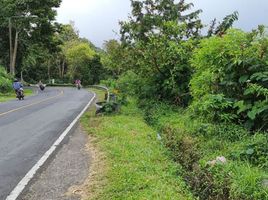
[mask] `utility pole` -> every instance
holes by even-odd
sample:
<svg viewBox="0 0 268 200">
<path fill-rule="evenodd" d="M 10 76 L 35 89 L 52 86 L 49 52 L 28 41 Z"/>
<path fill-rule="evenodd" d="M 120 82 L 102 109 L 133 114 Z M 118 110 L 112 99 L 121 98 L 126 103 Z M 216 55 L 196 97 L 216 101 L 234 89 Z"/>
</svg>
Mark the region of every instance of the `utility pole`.
<svg viewBox="0 0 268 200">
<path fill-rule="evenodd" d="M 14 48 L 11 49 L 13 49 L 12 60 L 12 75 L 15 75 L 15 71 L 16 59 L 17 55 L 18 43 L 18 37 L 19 33 L 17 29 L 15 35 Z"/>
<path fill-rule="evenodd" d="M 10 72 L 13 76 L 14 74 L 13 64 L 13 48 L 12 35 L 12 31 L 11 16 L 9 19 L 9 35 L 10 49 Z"/>
</svg>

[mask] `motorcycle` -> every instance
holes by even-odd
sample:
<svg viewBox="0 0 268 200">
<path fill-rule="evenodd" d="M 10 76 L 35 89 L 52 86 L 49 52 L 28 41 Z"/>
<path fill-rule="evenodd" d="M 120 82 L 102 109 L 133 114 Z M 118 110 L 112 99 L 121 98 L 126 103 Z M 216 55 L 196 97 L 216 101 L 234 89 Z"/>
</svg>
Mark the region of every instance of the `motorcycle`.
<svg viewBox="0 0 268 200">
<path fill-rule="evenodd" d="M 39 87 L 41 91 L 44 91 L 45 87 L 43 84 L 40 84 Z"/>
<path fill-rule="evenodd" d="M 76 84 L 77 89 L 80 90 L 81 88 L 81 84 Z"/>
<path fill-rule="evenodd" d="M 16 93 L 18 99 L 20 100 L 24 100 L 24 92 L 23 88 L 21 88 L 17 90 Z"/>
</svg>

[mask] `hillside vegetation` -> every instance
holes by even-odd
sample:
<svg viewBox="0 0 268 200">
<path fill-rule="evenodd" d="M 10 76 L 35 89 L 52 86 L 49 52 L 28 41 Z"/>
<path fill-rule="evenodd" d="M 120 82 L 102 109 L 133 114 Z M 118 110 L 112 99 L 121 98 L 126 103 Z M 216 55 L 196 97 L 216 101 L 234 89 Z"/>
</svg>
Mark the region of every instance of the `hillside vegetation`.
<svg viewBox="0 0 268 200">
<path fill-rule="evenodd" d="M 132 1 L 132 14 L 127 21 L 121 22 L 121 42 L 110 41 L 106 45 L 106 64 L 108 59 L 119 64 L 109 65 L 113 75 L 110 80 L 102 81 L 119 93 L 119 99 L 124 99 L 128 96 L 137 98 L 138 105 L 146 122 L 159 132 L 164 145 L 171 153 L 171 157 L 183 170 L 181 175 L 195 197 L 202 200 L 212 199 L 225 200 L 230 199 L 235 200 L 268 199 L 267 179 L 268 153 L 267 149 L 268 141 L 267 135 L 268 105 L 268 39 L 264 26 L 260 26 L 250 32 L 246 32 L 232 27 L 233 22 L 238 19 L 238 13 L 234 13 L 225 17 L 218 27 L 214 20 L 206 36 L 199 33 L 203 26 L 199 18 L 200 10 L 190 12 L 193 4 L 188 4 L 183 1 L 176 3 L 170 0 L 160 1 Z M 119 57 L 123 52 L 124 57 Z M 127 100 L 120 103 L 126 104 Z"/>
</svg>

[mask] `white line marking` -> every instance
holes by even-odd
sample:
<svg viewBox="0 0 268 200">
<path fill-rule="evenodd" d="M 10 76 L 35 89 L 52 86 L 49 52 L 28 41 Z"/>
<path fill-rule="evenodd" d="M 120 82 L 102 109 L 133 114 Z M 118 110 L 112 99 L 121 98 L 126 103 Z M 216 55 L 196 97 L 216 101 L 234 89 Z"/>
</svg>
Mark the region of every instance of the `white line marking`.
<svg viewBox="0 0 268 200">
<path fill-rule="evenodd" d="M 94 95 L 90 101 L 81 112 L 74 120 L 66 129 L 60 136 L 56 141 L 51 147 L 41 158 L 32 168 L 18 184 L 9 195 L 6 199 L 7 200 L 16 200 L 34 176 L 38 170 L 47 160 L 60 144 L 69 132 L 74 126 L 78 121 L 80 118 L 86 111 L 92 103 L 96 96 L 95 92 Z"/>
</svg>

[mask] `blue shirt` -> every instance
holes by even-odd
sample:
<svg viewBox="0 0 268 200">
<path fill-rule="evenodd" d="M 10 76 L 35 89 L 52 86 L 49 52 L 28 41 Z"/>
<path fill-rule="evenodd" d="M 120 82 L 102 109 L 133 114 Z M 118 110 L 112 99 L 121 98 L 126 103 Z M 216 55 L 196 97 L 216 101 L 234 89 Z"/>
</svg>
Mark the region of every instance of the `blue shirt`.
<svg viewBox="0 0 268 200">
<path fill-rule="evenodd" d="M 15 82 L 13 83 L 13 87 L 16 91 L 17 90 L 23 87 L 23 85 L 19 82 Z"/>
</svg>

